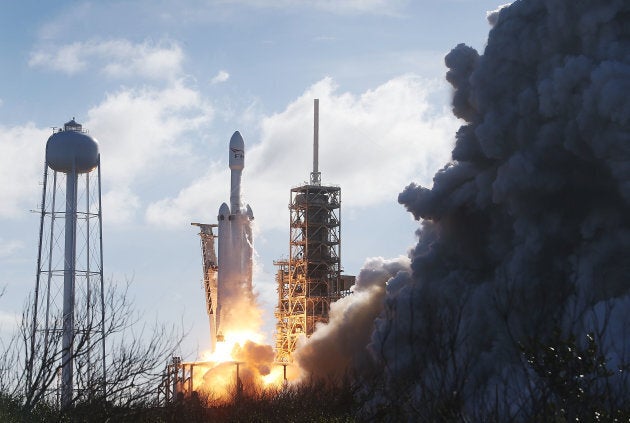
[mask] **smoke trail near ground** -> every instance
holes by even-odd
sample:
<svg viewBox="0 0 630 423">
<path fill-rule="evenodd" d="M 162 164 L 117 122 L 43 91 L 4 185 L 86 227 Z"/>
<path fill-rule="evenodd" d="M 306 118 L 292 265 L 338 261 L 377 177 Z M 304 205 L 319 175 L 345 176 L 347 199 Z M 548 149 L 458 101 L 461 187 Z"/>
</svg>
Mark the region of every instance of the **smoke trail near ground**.
<svg viewBox="0 0 630 423">
<path fill-rule="evenodd" d="M 523 361 L 523 356 L 538 358 L 536 348 L 554 342 L 588 353 L 586 333 L 592 331 L 610 366 L 630 361 L 630 318 L 625 311 L 630 304 L 630 104 L 630 3 L 620 0 L 598 1 L 519 0 L 488 15 L 492 27 L 483 55 L 461 43 L 446 56 L 447 79 L 453 86 L 453 113 L 465 122 L 456 133 L 452 161 L 435 175 L 432 189 L 409 184 L 398 199 L 421 223 L 418 243 L 410 253 L 411 273 L 400 274 L 389 282 L 382 311 L 376 321 L 369 348 L 379 376 L 365 381 L 366 417 L 382 416 L 395 405 L 403 419 L 480 418 L 486 406 L 497 419 L 536 420 L 536 411 L 547 399 L 538 391 L 565 400 L 548 380 L 551 375 L 537 377 L 537 360 Z M 594 381 L 574 405 L 587 408 L 590 398 L 599 398 L 611 407 L 622 402 L 630 387 L 627 376 L 614 375 L 606 388 Z M 578 374 L 568 382 L 575 384 L 586 376 Z M 546 366 L 557 357 L 546 356 Z"/>
<path fill-rule="evenodd" d="M 339 380 L 355 369 L 364 368 L 368 364 L 365 355 L 365 348 L 370 338 L 374 320 L 382 310 L 382 305 L 385 294 L 386 282 L 399 273 L 401 278 L 404 273 L 409 271 L 409 259 L 404 256 L 394 260 L 385 260 L 381 258 L 374 258 L 367 261 L 358 276 L 355 284 L 352 288 L 352 294 L 337 301 L 331 305 L 329 323 L 318 327 L 312 336 L 302 345 L 297 350 L 294 357 L 305 375 L 321 378 L 333 378 Z"/>
<path fill-rule="evenodd" d="M 258 344 L 251 341 L 246 341 L 243 346 L 239 345 L 236 346 L 233 352 L 233 356 L 235 360 L 243 362 L 247 364 L 247 366 L 255 370 L 258 375 L 264 376 L 270 374 L 274 358 L 274 353 L 272 347 L 269 345 Z"/>
</svg>

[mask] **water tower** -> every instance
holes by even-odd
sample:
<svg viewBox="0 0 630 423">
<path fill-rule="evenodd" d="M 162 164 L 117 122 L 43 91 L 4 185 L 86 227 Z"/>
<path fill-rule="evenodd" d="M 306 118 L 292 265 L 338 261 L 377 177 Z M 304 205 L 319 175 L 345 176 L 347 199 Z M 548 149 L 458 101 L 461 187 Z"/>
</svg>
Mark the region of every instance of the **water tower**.
<svg viewBox="0 0 630 423">
<path fill-rule="evenodd" d="M 36 279 L 33 303 L 30 348 L 27 365 L 27 394 L 51 400 L 50 394 L 60 401 L 63 409 L 71 406 L 77 399 L 86 400 L 105 397 L 105 306 L 102 258 L 102 224 L 100 156 L 98 143 L 73 119 L 49 137 L 46 147 Z M 56 372 L 60 368 L 60 379 Z"/>
</svg>

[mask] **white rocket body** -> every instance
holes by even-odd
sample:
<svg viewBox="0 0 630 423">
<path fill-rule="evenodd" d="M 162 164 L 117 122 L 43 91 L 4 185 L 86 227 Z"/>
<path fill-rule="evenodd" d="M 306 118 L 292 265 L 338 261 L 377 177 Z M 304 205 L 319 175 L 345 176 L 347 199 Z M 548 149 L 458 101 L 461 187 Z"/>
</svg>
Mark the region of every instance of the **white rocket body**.
<svg viewBox="0 0 630 423">
<path fill-rule="evenodd" d="M 253 214 L 249 205 L 241 206 L 241 175 L 244 168 L 244 141 L 237 130 L 230 139 L 229 150 L 229 165 L 231 173 L 230 206 L 224 203 L 220 207 L 218 217 L 218 263 L 217 286 L 217 304 L 215 312 L 215 322 L 214 335 L 217 341 L 222 341 L 226 331 L 234 328 L 239 318 L 239 308 L 253 304 L 252 278 L 253 258 L 253 244 L 251 224 Z"/>
</svg>

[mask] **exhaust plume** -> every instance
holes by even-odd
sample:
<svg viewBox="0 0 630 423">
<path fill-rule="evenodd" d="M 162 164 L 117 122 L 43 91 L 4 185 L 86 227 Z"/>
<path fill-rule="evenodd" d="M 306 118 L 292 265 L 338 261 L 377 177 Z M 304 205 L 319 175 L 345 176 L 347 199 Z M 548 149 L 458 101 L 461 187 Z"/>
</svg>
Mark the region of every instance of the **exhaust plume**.
<svg viewBox="0 0 630 423">
<path fill-rule="evenodd" d="M 412 183 L 397 198 L 421 224 L 417 244 L 410 252 L 411 272 L 399 272 L 374 299 L 369 314 L 379 311 L 368 348 L 376 371 L 365 373 L 363 394 L 369 399 L 362 411 L 373 419 L 394 403 L 402 416 L 425 416 L 427 420 L 436 419 L 440 410 L 459 410 L 459 418 L 479 412 L 479 405 L 496 401 L 496 415 L 526 419 L 537 405 L 521 393 L 531 388 L 531 374 L 524 370 L 521 347 L 532 340 L 553 341 L 556 329 L 582 340 L 589 331 L 597 334 L 597 342 L 612 366 L 630 358 L 630 317 L 625 311 L 630 304 L 630 129 L 630 3 L 622 1 L 596 1 L 518 0 L 487 15 L 492 26 L 483 55 L 461 43 L 446 56 L 447 79 L 453 86 L 453 114 L 465 121 L 456 134 L 452 158 L 435 176 L 431 189 Z M 328 342 L 340 361 L 366 361 L 355 356 L 364 344 L 343 348 L 333 314 L 354 309 L 351 303 L 362 299 L 355 293 L 331 311 L 331 326 L 315 333 L 305 351 L 300 351 L 300 363 L 314 372 L 318 368 L 335 371 L 330 355 L 312 363 L 308 351 Z M 344 337 L 358 336 L 371 325 L 362 321 L 355 333 L 352 319 L 345 319 Z M 629 389 L 627 380 L 618 385 Z"/>
<path fill-rule="evenodd" d="M 366 347 L 373 329 L 374 320 L 381 311 L 386 288 L 386 282 L 396 275 L 409 270 L 409 259 L 404 256 L 393 260 L 385 260 L 381 258 L 373 258 L 366 261 L 351 289 L 352 294 L 331 304 L 329 323 L 318 327 L 311 337 L 298 347 L 294 355 L 303 375 L 340 380 L 349 372 L 367 366 Z"/>
<path fill-rule="evenodd" d="M 369 348 L 384 371 L 385 391 L 395 392 L 402 386 L 413 393 L 404 401 L 412 407 L 444 385 L 464 403 L 485 386 L 494 389 L 519 358 L 517 346 L 530 338 L 547 339 L 558 325 L 565 333 L 601 332 L 602 347 L 610 347 L 615 339 L 625 339 L 616 355 L 627 358 L 629 344 L 627 318 L 621 310 L 628 305 L 630 233 L 630 60 L 629 4 L 622 2 L 528 0 L 515 2 L 488 15 L 493 26 L 483 56 L 461 43 L 446 56 L 447 80 L 454 86 L 453 113 L 465 121 L 457 133 L 451 162 L 436 174 L 432 189 L 410 184 L 399 196 L 399 201 L 422 223 L 417 246 L 411 251 L 412 275 L 395 296 L 389 294 Z M 610 325 L 604 324 L 604 309 L 609 311 Z"/>
</svg>

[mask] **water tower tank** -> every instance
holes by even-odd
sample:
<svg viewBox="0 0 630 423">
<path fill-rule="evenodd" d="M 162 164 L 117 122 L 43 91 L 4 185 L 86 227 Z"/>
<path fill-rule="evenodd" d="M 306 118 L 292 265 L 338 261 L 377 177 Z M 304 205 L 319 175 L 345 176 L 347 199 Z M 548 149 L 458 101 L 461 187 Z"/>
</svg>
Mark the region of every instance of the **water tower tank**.
<svg viewBox="0 0 630 423">
<path fill-rule="evenodd" d="M 46 161 L 49 167 L 56 171 L 66 173 L 71 173 L 73 169 L 73 164 L 76 173 L 86 173 L 91 171 L 98 165 L 99 159 L 99 151 L 98 142 L 92 137 L 82 130 L 82 126 L 73 119 L 64 125 L 64 129 L 57 132 L 50 136 L 47 142 L 46 149 Z"/>
</svg>

